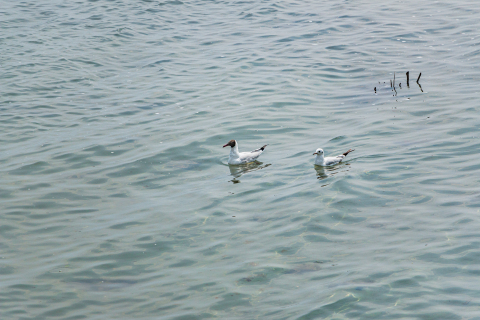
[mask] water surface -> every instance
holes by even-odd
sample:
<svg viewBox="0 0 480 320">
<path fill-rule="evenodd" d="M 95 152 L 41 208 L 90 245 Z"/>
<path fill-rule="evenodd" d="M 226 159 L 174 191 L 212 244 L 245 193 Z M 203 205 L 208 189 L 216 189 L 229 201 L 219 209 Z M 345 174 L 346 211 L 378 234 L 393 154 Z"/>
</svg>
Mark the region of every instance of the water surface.
<svg viewBox="0 0 480 320">
<path fill-rule="evenodd" d="M 3 2 L 1 7 L 0 168 L 2 173 L 0 243 L 0 314 L 3 319 L 401 319 L 480 319 L 479 180 L 479 71 L 478 7 L 471 1 L 400 2 L 342 1 L 299 2 L 237 1 L 132 1 L 65 1 Z M 235 138 L 244 152 L 269 144 L 259 162 L 238 168 L 227 166 L 228 151 L 221 146 Z M 315 168 L 312 153 L 321 146 L 329 156 L 355 149 L 342 164 L 329 168 Z M 389 87 L 395 73 L 396 92 Z M 410 72 L 410 87 L 406 87 L 406 71 Z M 414 82 L 421 71 L 420 86 Z"/>
</svg>

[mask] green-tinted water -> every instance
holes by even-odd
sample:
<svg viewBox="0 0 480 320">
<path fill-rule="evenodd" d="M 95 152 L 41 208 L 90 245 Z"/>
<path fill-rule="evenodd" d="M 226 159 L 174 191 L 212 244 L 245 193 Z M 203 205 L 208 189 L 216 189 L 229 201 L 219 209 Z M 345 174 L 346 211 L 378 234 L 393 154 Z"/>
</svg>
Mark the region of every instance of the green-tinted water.
<svg viewBox="0 0 480 320">
<path fill-rule="evenodd" d="M 480 319 L 479 261 L 480 163 L 478 84 L 479 73 L 478 6 L 471 1 L 374 3 L 363 1 L 284 2 L 92 1 L 70 3 L 41 1 L 37 2 L 2 2 L 0 43 L 1 144 L 0 307 L 1 319 L 397 319 Z M 259 162 L 236 168 L 227 166 L 228 150 L 221 147 L 232 138 L 238 140 L 242 152 L 269 144 Z M 313 152 L 320 147 L 330 156 L 355 148 L 343 164 L 325 169 L 313 167 Z M 389 87 L 395 71 L 396 93 Z M 405 72 L 410 70 L 410 87 L 406 86 Z M 420 87 L 414 82 L 421 71 Z"/>
</svg>

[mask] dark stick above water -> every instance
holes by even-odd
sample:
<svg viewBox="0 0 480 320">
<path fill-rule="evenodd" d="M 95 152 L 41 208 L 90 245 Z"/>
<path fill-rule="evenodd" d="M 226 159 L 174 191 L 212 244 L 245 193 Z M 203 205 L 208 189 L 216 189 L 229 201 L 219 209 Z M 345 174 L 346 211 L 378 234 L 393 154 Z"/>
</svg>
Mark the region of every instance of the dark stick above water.
<svg viewBox="0 0 480 320">
<path fill-rule="evenodd" d="M 394 72 L 394 76 L 393 81 L 391 78 L 390 81 L 390 86 L 393 92 L 394 92 L 393 96 L 397 96 L 397 88 L 395 84 L 396 84 L 396 72 Z M 419 82 L 422 73 L 420 71 L 420 73 L 417 79 L 417 83 L 422 93 L 423 92 L 424 92 Z M 406 72 L 407 84 L 407 88 L 409 88 L 409 71 Z M 399 83 L 398 86 L 399 89 L 402 89 L 401 83 Z M 377 93 L 376 87 L 374 87 L 374 92 Z M 384 84 L 387 82 L 383 82 Z M 381 83 L 380 81 L 379 84 Z"/>
<path fill-rule="evenodd" d="M 418 85 L 421 91 L 422 93 L 423 91 L 423 90 L 419 82 L 417 82 Z"/>
<path fill-rule="evenodd" d="M 416 82 L 420 88 L 421 92 L 423 92 L 423 90 L 419 82 L 421 75 L 421 71 L 418 77 Z"/>
</svg>

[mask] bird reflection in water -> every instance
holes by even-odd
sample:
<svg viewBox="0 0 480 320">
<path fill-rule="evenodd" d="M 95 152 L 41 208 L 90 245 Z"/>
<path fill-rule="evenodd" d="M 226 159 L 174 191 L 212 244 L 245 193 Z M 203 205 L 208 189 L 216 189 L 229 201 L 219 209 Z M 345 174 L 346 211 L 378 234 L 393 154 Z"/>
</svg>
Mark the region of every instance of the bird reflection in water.
<svg viewBox="0 0 480 320">
<path fill-rule="evenodd" d="M 348 166 L 350 164 L 340 164 L 342 165 L 328 166 L 322 166 L 314 165 L 314 169 L 316 170 L 317 178 L 317 179 L 322 180 L 323 180 L 340 172 L 340 169 L 345 168 L 344 166 Z"/>
<path fill-rule="evenodd" d="M 265 165 L 261 162 L 256 161 L 241 165 L 229 165 L 230 173 L 233 177 L 233 178 L 230 182 L 235 183 L 233 184 L 240 183 L 241 181 L 237 179 L 240 178 L 243 174 L 265 168 L 271 165 L 272 164 L 265 164 Z"/>
</svg>

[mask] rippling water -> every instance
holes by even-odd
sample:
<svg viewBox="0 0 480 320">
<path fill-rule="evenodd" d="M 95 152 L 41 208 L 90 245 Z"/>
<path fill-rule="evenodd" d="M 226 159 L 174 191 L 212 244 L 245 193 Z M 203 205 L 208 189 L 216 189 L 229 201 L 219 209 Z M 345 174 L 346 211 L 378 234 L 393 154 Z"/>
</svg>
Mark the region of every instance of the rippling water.
<svg viewBox="0 0 480 320">
<path fill-rule="evenodd" d="M 479 143 L 479 7 L 475 1 L 396 2 L 348 1 L 283 2 L 255 1 L 68 1 L 2 2 L 0 26 L 1 157 L 0 314 L 2 319 L 350 319 L 479 319 L 480 230 Z M 236 168 L 227 166 L 228 151 L 221 146 L 235 138 L 244 152 L 269 144 L 259 162 Z M 341 165 L 323 169 L 314 167 L 312 154 L 320 146 L 329 156 L 355 149 Z M 395 75 L 396 92 L 389 86 Z M 410 72 L 409 88 L 404 73 Z"/>
</svg>

